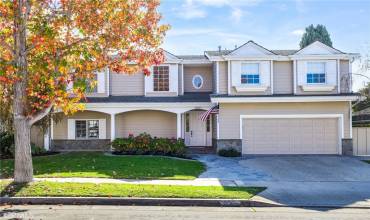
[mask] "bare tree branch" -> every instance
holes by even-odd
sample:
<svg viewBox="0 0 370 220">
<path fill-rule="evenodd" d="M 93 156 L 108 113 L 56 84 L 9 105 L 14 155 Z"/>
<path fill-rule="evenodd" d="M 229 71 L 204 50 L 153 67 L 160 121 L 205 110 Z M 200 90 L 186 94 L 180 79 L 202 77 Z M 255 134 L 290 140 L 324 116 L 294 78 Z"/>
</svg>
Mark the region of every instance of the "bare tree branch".
<svg viewBox="0 0 370 220">
<path fill-rule="evenodd" d="M 35 123 L 43 118 L 50 113 L 51 110 L 53 106 L 53 104 L 50 104 L 49 107 L 46 108 L 41 111 L 35 115 L 31 117 L 28 121 L 29 126 L 31 126 Z"/>
</svg>

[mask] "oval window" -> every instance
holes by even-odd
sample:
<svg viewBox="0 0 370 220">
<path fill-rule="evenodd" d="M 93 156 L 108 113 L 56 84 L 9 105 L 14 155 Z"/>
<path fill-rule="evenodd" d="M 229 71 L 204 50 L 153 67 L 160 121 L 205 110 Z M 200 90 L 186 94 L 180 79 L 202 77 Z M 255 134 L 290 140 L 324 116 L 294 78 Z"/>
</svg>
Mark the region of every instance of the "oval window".
<svg viewBox="0 0 370 220">
<path fill-rule="evenodd" d="M 202 76 L 198 75 L 194 75 L 196 76 L 193 76 L 192 83 L 194 88 L 196 89 L 200 89 L 203 85 L 203 80 Z"/>
</svg>

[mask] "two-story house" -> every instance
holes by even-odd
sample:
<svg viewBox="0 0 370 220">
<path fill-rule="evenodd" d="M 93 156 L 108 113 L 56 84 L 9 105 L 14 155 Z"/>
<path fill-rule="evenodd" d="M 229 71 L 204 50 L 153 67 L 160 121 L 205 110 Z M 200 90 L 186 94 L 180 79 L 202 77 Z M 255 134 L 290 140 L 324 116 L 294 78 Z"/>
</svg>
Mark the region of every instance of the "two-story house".
<svg viewBox="0 0 370 220">
<path fill-rule="evenodd" d="M 257 154 L 343 154 L 350 153 L 352 146 L 351 101 L 358 99 L 351 89 L 351 61 L 355 55 L 342 52 L 319 42 L 315 42 L 300 50 L 269 50 L 251 41 L 233 50 L 204 51 L 204 55 L 192 55 L 176 56 L 166 51 L 166 61 L 158 66 L 153 66 L 151 76 L 145 76 L 141 73 L 130 75 L 116 73 L 108 69 L 97 73 L 98 86 L 94 92 L 88 95 L 85 111 L 76 113 L 72 116 L 65 116 L 58 122 L 51 122 L 50 131 L 45 137 L 45 145 L 54 150 L 109 150 L 109 143 L 116 138 L 139 134 L 145 132 L 158 137 L 183 138 L 187 146 L 212 146 L 217 149 L 234 148 L 246 155 Z"/>
</svg>

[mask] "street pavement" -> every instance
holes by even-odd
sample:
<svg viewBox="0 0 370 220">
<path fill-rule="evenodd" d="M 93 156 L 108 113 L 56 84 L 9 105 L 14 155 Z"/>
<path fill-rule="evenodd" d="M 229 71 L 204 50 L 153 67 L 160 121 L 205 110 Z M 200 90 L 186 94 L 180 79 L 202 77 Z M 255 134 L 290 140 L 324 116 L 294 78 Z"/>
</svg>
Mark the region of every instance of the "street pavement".
<svg viewBox="0 0 370 220">
<path fill-rule="evenodd" d="M 23 205 L 19 206 L 0 206 L 0 219 L 69 219 L 67 220 L 80 219 L 100 220 L 107 219 L 126 219 L 135 220 L 158 219 L 170 220 L 179 219 L 190 220 L 197 219 L 201 220 L 230 219 L 242 219 L 265 220 L 270 219 L 277 220 L 281 219 L 288 220 L 296 219 L 303 220 L 311 220 L 315 219 L 326 220 L 366 220 L 370 219 L 370 209 L 356 209 L 352 208 L 336 209 L 314 209 L 292 208 L 224 208 L 202 207 L 170 207 L 148 206 L 68 206 L 62 205 L 58 206 L 40 205 Z"/>
</svg>

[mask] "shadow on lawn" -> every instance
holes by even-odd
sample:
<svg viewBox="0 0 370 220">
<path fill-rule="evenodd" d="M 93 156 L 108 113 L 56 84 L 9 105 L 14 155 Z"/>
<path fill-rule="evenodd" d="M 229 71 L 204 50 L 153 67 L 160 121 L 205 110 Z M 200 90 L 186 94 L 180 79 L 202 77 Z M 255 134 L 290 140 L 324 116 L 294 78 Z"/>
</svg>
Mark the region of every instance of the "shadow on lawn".
<svg viewBox="0 0 370 220">
<path fill-rule="evenodd" d="M 1 190 L 0 195 L 2 197 L 12 197 L 16 196 L 16 195 L 20 190 L 28 185 L 28 183 L 20 183 L 10 182 L 6 187 Z"/>
</svg>

